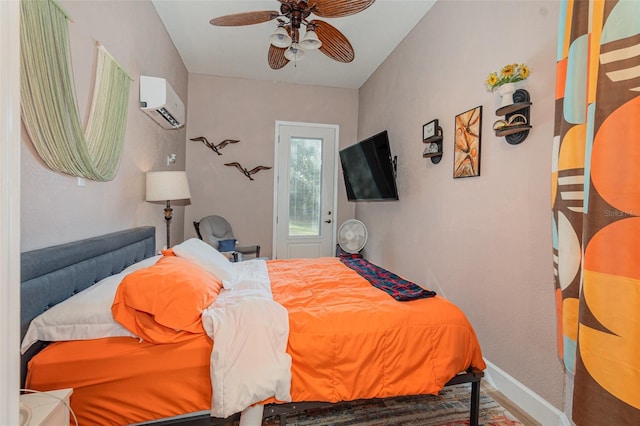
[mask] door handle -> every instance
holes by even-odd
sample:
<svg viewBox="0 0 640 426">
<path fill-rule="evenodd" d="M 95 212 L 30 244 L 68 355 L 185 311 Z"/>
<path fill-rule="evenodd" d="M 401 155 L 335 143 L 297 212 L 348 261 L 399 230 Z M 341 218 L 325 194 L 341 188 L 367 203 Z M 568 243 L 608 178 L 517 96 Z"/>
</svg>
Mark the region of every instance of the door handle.
<svg viewBox="0 0 640 426">
<path fill-rule="evenodd" d="M 323 221 L 326 223 L 330 223 L 333 221 L 330 219 Z"/>
</svg>

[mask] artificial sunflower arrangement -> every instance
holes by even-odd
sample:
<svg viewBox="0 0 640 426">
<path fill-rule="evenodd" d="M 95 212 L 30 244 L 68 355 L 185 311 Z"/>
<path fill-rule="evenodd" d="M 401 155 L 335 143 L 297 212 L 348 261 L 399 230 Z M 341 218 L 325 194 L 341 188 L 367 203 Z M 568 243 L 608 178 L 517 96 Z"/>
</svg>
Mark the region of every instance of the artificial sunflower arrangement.
<svg viewBox="0 0 640 426">
<path fill-rule="evenodd" d="M 524 64 L 513 63 L 506 65 L 498 72 L 491 72 L 485 82 L 488 91 L 492 92 L 501 86 L 508 83 L 513 83 L 525 80 L 530 74 L 529 68 Z"/>
</svg>

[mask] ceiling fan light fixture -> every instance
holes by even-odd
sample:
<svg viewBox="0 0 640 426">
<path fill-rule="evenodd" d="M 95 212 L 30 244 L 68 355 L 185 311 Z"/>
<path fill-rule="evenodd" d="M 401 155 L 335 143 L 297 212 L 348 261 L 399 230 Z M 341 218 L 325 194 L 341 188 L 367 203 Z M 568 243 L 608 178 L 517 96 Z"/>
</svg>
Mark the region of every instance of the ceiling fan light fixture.
<svg viewBox="0 0 640 426">
<path fill-rule="evenodd" d="M 279 26 L 275 32 L 270 36 L 269 40 L 272 45 L 279 48 L 286 48 L 290 46 L 292 41 L 291 37 L 289 35 L 286 30 L 283 26 Z"/>
<path fill-rule="evenodd" d="M 285 52 L 284 54 L 285 58 L 289 60 L 290 61 L 298 61 L 302 60 L 304 56 L 304 52 L 297 43 L 293 43 Z"/>
<path fill-rule="evenodd" d="M 311 50 L 321 48 L 322 44 L 314 30 L 308 29 L 304 37 L 300 43 L 300 47 L 306 50 Z"/>
</svg>

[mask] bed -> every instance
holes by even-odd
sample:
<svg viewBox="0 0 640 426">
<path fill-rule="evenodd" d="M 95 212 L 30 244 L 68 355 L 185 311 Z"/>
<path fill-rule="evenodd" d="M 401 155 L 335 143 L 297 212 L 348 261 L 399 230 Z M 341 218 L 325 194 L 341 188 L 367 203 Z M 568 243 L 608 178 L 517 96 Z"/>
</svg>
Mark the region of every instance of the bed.
<svg viewBox="0 0 640 426">
<path fill-rule="evenodd" d="M 450 303 L 438 296 L 401 303 L 368 283 L 364 284 L 361 277 L 334 257 L 316 260 L 266 261 L 274 299 L 287 309 L 290 326 L 286 351 L 291 355 L 291 402 L 265 400 L 264 416 L 280 416 L 280 424 L 285 424 L 287 415 L 308 408 L 361 399 L 370 399 L 409 394 L 436 394 L 443 386 L 471 382 L 470 409 L 470 425 L 478 423 L 479 385 L 485 367 L 475 334 L 462 313 Z M 136 338 L 137 334 L 125 329 L 112 337 L 49 343 L 38 340 L 22 356 L 22 375 L 25 386 L 39 390 L 73 387 L 71 405 L 82 424 L 217 424 L 237 419 L 238 415 L 222 419 L 211 417 L 212 387 L 210 372 L 213 341 L 207 334 L 194 334 L 170 343 L 156 344 Z M 21 259 L 21 326 L 24 339 L 31 323 L 43 312 L 80 293 L 97 283 L 99 288 L 106 281 L 147 269 L 160 257 L 155 252 L 155 228 L 142 227 L 24 253 Z M 394 341 L 377 342 L 372 348 L 367 338 L 347 330 L 359 330 L 358 318 L 354 312 L 373 310 L 377 316 L 389 310 L 408 312 L 416 306 L 421 306 L 421 317 L 429 317 L 433 325 L 424 326 L 409 316 L 401 317 L 392 338 L 403 335 L 402 350 L 388 352 Z M 425 349 L 429 342 L 443 342 L 452 348 L 436 358 L 437 348 Z M 307 317 L 317 317 L 313 312 L 334 312 L 322 319 L 322 324 L 305 322 Z M 350 301 L 336 301 L 334 292 L 352 296 Z M 455 320 L 445 320 L 445 311 L 454 313 Z M 461 335 L 451 333 L 448 329 L 464 329 Z M 421 359 L 408 357 L 410 353 L 423 354 Z M 323 297 L 330 301 L 327 306 L 321 305 Z M 319 299 L 301 301 L 320 294 Z M 364 355 L 362 347 L 371 347 Z M 327 283 L 326 276 L 334 277 Z"/>
</svg>

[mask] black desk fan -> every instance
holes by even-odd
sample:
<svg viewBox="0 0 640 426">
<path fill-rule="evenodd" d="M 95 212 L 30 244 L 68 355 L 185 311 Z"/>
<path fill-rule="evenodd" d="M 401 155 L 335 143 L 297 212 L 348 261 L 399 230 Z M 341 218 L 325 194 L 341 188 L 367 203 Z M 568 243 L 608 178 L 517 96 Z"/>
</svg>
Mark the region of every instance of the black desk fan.
<svg viewBox="0 0 640 426">
<path fill-rule="evenodd" d="M 356 219 L 348 219 L 338 228 L 338 244 L 337 255 L 340 256 L 363 257 L 360 253 L 367 241 L 368 233 L 365 225 L 360 221 Z"/>
</svg>

